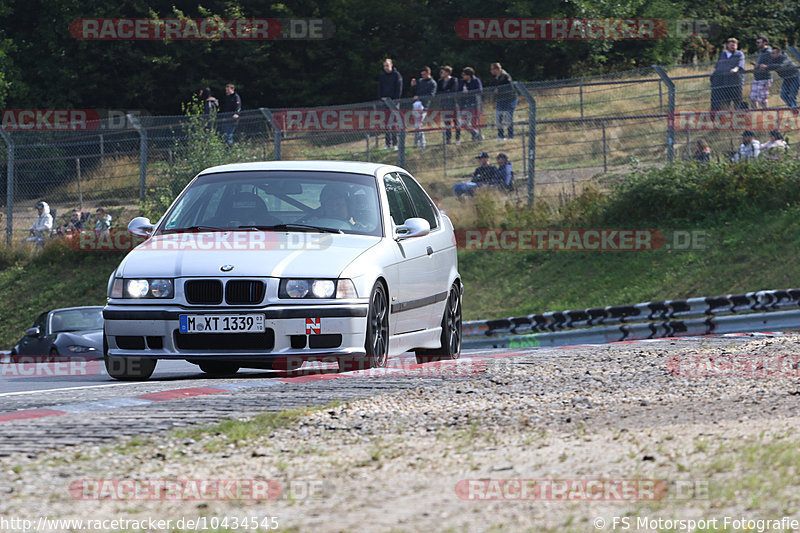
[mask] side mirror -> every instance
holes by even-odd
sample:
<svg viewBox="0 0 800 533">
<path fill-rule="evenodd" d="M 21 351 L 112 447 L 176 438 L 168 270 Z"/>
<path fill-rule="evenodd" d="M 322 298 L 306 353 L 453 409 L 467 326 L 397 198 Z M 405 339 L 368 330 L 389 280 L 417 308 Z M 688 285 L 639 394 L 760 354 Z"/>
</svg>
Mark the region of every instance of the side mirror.
<svg viewBox="0 0 800 533">
<path fill-rule="evenodd" d="M 128 231 L 134 235 L 148 237 L 153 231 L 155 227 L 148 218 L 144 217 L 137 217 L 132 219 L 128 226 Z"/>
<path fill-rule="evenodd" d="M 38 327 L 31 327 L 25 331 L 25 336 L 28 337 L 36 337 L 40 336 L 40 328 Z"/>
<path fill-rule="evenodd" d="M 415 217 L 405 220 L 404 224 L 396 227 L 395 230 L 395 240 L 399 241 L 411 238 L 423 236 L 430 233 L 430 225 L 426 219 Z"/>
</svg>

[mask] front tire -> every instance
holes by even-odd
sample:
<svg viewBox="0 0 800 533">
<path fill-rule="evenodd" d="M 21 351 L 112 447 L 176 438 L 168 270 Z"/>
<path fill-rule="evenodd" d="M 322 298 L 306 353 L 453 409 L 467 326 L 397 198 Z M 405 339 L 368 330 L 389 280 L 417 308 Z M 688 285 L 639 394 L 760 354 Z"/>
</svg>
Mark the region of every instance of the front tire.
<svg viewBox="0 0 800 533">
<path fill-rule="evenodd" d="M 461 351 L 462 331 L 462 292 L 459 283 L 455 282 L 452 286 L 447 299 L 441 325 L 440 348 L 429 350 L 415 350 L 417 363 L 421 364 L 434 361 L 458 359 Z"/>
<path fill-rule="evenodd" d="M 122 381 L 143 381 L 149 379 L 154 371 L 157 361 L 154 359 L 150 359 L 135 357 L 122 357 L 112 356 L 108 354 L 108 346 L 107 337 L 104 332 L 103 341 L 103 348 L 105 367 L 110 377 Z"/>
<path fill-rule="evenodd" d="M 365 348 L 366 356 L 353 358 L 340 358 L 339 363 L 339 371 L 344 371 L 386 367 L 388 362 L 389 324 L 389 305 L 386 290 L 379 281 L 372 289 L 367 317 Z"/>
</svg>

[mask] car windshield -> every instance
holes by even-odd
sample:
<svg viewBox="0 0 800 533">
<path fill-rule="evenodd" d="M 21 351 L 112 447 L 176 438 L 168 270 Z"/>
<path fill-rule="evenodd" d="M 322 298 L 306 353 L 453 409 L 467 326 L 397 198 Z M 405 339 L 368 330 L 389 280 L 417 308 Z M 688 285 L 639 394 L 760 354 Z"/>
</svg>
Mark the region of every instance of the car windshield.
<svg viewBox="0 0 800 533">
<path fill-rule="evenodd" d="M 193 231 L 265 230 L 300 232 L 344 233 L 381 236 L 382 226 L 375 178 L 367 175 L 336 172 L 297 171 L 239 171 L 204 175 L 195 180 L 170 208 L 159 230 L 162 234 Z"/>
<path fill-rule="evenodd" d="M 90 308 L 86 309 L 73 309 L 53 312 L 51 316 L 51 333 L 75 331 L 94 330 L 99 330 L 103 329 L 103 325 L 102 308 Z"/>
</svg>

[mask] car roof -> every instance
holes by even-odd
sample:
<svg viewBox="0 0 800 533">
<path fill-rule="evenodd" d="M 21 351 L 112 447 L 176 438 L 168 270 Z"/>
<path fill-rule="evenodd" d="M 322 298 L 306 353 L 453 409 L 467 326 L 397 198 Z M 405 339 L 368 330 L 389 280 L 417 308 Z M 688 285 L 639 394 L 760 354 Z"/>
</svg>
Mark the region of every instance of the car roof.
<svg viewBox="0 0 800 533">
<path fill-rule="evenodd" d="M 399 171 L 408 172 L 401 168 L 387 164 L 353 161 L 336 161 L 332 160 L 308 161 L 268 161 L 227 164 L 213 167 L 204 170 L 198 175 L 225 172 L 271 170 L 308 171 L 328 171 L 354 173 L 376 176 L 382 171 Z"/>
</svg>

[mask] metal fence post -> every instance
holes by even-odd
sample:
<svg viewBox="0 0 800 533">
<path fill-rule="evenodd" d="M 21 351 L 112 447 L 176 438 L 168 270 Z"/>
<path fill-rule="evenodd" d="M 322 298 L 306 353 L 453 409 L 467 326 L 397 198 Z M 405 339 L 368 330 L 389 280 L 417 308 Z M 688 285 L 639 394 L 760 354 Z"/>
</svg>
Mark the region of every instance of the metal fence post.
<svg viewBox="0 0 800 533">
<path fill-rule="evenodd" d="M 398 137 L 398 159 L 397 166 L 405 168 L 405 128 L 404 127 L 397 133 Z M 395 103 L 389 97 L 383 97 L 382 100 L 389 110 L 396 114 L 398 122 L 399 123 L 404 126 L 399 110 Z"/>
<path fill-rule="evenodd" d="M 282 132 L 274 120 L 274 117 L 270 109 L 262 107 L 258 108 L 273 130 L 274 136 L 273 159 L 277 161 L 281 160 L 281 144 Z"/>
<path fill-rule="evenodd" d="M 603 163 L 604 173 L 608 173 L 607 166 L 607 150 L 606 127 L 606 120 L 601 121 L 602 131 L 602 137 L 603 159 Z"/>
<path fill-rule="evenodd" d="M 536 125 L 536 103 L 534 98 L 523 84 L 519 82 L 513 82 L 515 89 L 525 98 L 528 103 L 528 172 L 527 180 L 528 198 L 528 205 L 532 206 L 534 202 L 535 170 Z"/>
<path fill-rule="evenodd" d="M 579 96 L 580 110 L 580 114 L 581 118 L 584 118 L 584 107 L 583 86 L 583 80 L 581 77 L 579 80 Z"/>
<path fill-rule="evenodd" d="M 14 189 L 15 185 L 14 163 L 15 157 L 15 146 L 12 138 L 4 129 L 0 128 L 0 135 L 4 140 L 7 146 L 7 167 L 6 216 L 6 241 L 9 248 L 12 244 L 13 218 Z"/>
<path fill-rule="evenodd" d="M 652 67 L 660 77 L 668 89 L 668 104 L 667 127 L 667 162 L 673 162 L 674 158 L 674 146 L 675 142 L 674 133 L 675 94 L 675 87 L 674 83 L 669 77 L 666 71 L 660 65 L 652 65 Z"/>
<path fill-rule="evenodd" d="M 140 202 L 144 204 L 145 198 L 146 181 L 147 169 L 147 161 L 148 157 L 147 152 L 147 135 L 146 131 L 142 126 L 138 119 L 133 114 L 127 114 L 127 119 L 137 132 L 140 138 L 140 173 L 139 196 Z"/>
</svg>

